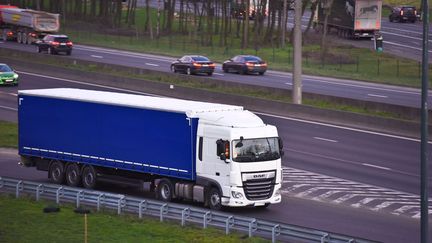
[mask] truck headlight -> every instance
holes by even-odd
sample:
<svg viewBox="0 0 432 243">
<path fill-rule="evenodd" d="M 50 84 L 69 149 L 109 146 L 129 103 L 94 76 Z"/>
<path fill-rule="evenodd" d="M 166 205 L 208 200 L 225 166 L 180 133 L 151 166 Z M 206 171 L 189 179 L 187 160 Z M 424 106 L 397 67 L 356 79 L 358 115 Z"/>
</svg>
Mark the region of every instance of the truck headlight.
<svg viewBox="0 0 432 243">
<path fill-rule="evenodd" d="M 238 199 L 242 199 L 243 198 L 243 194 L 240 192 L 232 191 L 231 193 L 233 197 L 233 198 Z"/>
</svg>

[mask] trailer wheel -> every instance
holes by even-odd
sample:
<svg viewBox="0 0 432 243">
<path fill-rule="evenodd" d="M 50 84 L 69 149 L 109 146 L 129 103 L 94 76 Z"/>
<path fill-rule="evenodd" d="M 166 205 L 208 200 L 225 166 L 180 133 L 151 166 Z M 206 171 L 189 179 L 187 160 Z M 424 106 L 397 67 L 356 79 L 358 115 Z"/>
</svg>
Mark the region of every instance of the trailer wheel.
<svg viewBox="0 0 432 243">
<path fill-rule="evenodd" d="M 17 35 L 17 43 L 22 43 L 22 37 L 21 32 L 18 32 Z"/>
<path fill-rule="evenodd" d="M 49 170 L 49 179 L 50 177 L 52 181 L 57 184 L 63 184 L 65 180 L 65 172 L 64 165 L 62 162 L 58 161 L 55 161 L 51 163 Z"/>
<path fill-rule="evenodd" d="M 7 37 L 7 31 L 8 33 L 7 29 L 3 29 L 2 35 L 2 39 L 5 43 L 6 42 L 8 38 Z"/>
<path fill-rule="evenodd" d="M 172 201 L 174 195 L 173 185 L 170 180 L 166 179 L 162 179 L 159 183 L 157 187 L 157 198 L 163 201 L 168 202 Z"/>
<path fill-rule="evenodd" d="M 222 196 L 220 190 L 215 187 L 211 187 L 211 188 L 207 194 L 207 201 L 210 208 L 210 209 L 215 210 L 220 210 L 222 207 L 221 200 Z"/>
<path fill-rule="evenodd" d="M 78 165 L 74 163 L 73 164 L 69 164 L 66 169 L 66 181 L 67 185 L 75 187 L 79 186 L 81 182 L 81 178 L 80 169 Z"/>
<path fill-rule="evenodd" d="M 22 36 L 22 44 L 27 44 L 27 42 L 28 36 L 26 32 L 25 32 L 21 34 Z"/>
<path fill-rule="evenodd" d="M 97 177 L 96 171 L 95 170 L 93 166 L 89 165 L 87 166 L 85 166 L 82 171 L 82 183 L 83 187 L 88 189 L 92 189 L 96 187 Z"/>
</svg>

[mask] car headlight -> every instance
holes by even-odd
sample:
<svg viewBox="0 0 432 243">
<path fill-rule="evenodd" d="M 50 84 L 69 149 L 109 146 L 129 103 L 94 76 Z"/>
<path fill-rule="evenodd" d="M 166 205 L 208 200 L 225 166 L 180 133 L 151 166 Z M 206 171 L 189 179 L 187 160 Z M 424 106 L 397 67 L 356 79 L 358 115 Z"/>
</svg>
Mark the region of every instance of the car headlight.
<svg viewBox="0 0 432 243">
<path fill-rule="evenodd" d="M 15 74 L 13 75 L 14 79 L 16 79 L 20 76 L 17 74 Z"/>
<path fill-rule="evenodd" d="M 277 189 L 274 194 L 275 197 L 278 196 L 282 195 L 281 194 L 280 189 Z"/>
<path fill-rule="evenodd" d="M 240 192 L 232 191 L 231 193 L 233 197 L 233 198 L 238 199 L 242 199 L 243 198 L 243 194 Z"/>
</svg>

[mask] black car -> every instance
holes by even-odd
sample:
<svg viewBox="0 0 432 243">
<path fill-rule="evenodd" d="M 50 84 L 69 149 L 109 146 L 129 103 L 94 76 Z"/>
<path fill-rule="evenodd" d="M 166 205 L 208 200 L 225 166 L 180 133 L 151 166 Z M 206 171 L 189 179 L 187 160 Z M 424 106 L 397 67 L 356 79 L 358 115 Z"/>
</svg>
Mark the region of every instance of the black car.
<svg viewBox="0 0 432 243">
<path fill-rule="evenodd" d="M 417 11 L 415 7 L 413 6 L 398 6 L 400 7 L 395 7 L 393 8 L 391 13 L 389 16 L 389 21 L 391 22 L 395 21 L 402 22 L 408 21 L 414 23 L 416 22 L 417 18 Z"/>
<path fill-rule="evenodd" d="M 267 63 L 262 60 L 262 59 L 256 56 L 248 55 L 238 55 L 224 62 L 222 66 L 222 70 L 225 72 L 236 72 L 242 74 L 255 73 L 259 73 L 257 74 L 262 75 L 266 72 L 267 68 Z"/>
<path fill-rule="evenodd" d="M 38 53 L 45 51 L 49 54 L 57 54 L 61 52 L 65 53 L 67 55 L 71 55 L 72 51 L 73 44 L 68 37 L 69 36 L 63 35 L 52 35 L 50 34 L 45 36 L 42 40 L 36 42 L 36 48 Z"/>
<path fill-rule="evenodd" d="M 206 57 L 205 56 L 195 55 L 186 55 L 172 63 L 171 66 L 171 71 L 175 72 L 180 72 L 188 74 L 188 75 L 200 73 L 205 73 L 210 76 L 213 74 L 215 68 L 215 64 Z"/>
</svg>

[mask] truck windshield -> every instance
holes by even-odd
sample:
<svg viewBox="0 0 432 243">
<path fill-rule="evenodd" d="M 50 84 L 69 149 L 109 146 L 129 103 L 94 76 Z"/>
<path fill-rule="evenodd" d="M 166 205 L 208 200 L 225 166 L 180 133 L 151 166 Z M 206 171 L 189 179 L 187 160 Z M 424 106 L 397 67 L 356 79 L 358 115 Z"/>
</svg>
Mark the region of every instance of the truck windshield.
<svg viewBox="0 0 432 243">
<path fill-rule="evenodd" d="M 274 160 L 279 159 L 280 157 L 278 138 L 256 138 L 258 139 L 253 139 L 233 140 L 233 161 L 240 162 L 254 162 Z"/>
</svg>

